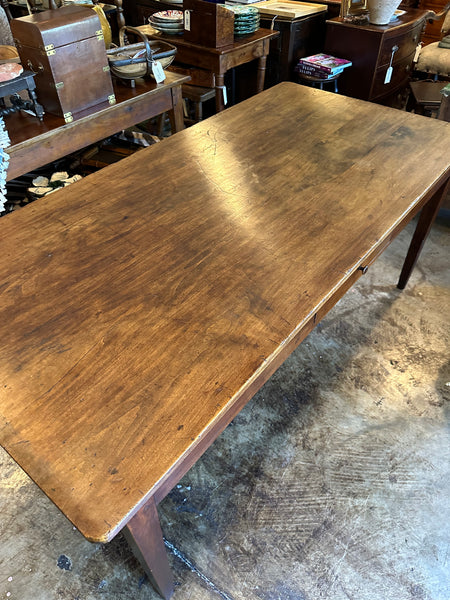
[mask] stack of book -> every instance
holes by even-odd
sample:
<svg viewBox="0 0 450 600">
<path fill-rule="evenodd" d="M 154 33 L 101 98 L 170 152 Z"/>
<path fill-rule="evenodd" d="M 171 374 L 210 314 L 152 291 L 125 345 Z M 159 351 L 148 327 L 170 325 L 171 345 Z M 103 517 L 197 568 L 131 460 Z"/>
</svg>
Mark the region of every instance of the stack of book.
<svg viewBox="0 0 450 600">
<path fill-rule="evenodd" d="M 300 59 L 295 69 L 296 72 L 324 79 L 329 79 L 342 72 L 346 68 L 352 65 L 352 62 L 348 60 L 321 53 L 310 56 Z"/>
</svg>

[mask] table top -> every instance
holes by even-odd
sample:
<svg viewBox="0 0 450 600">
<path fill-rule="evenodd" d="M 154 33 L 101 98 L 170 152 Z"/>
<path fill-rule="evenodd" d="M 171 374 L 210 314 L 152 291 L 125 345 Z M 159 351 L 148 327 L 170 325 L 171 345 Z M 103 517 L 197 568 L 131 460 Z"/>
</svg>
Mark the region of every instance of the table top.
<svg viewBox="0 0 450 600">
<path fill-rule="evenodd" d="M 354 23 L 347 21 L 342 17 L 334 17 L 326 22 L 335 25 L 351 28 L 362 28 L 365 30 L 369 30 L 375 33 L 382 33 L 390 31 L 394 31 L 407 25 L 426 19 L 430 11 L 429 10 L 419 9 L 407 8 L 403 13 L 392 19 L 388 24 L 382 25 L 378 25 L 367 22 L 363 24 Z"/>
<path fill-rule="evenodd" d="M 151 496 L 176 480 L 178 466 L 192 464 L 242 406 L 273 371 L 288 345 L 346 284 L 428 195 L 450 175 L 450 124 L 296 84 L 282 83 L 91 176 L 1 218 L 0 303 L 0 443 L 89 540 L 110 540 Z"/>
</svg>

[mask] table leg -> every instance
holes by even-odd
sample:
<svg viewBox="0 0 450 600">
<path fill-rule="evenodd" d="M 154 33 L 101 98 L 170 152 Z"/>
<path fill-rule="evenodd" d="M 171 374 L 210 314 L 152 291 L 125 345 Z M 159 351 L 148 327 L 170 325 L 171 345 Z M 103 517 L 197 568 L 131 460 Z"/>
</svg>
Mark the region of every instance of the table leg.
<svg viewBox="0 0 450 600">
<path fill-rule="evenodd" d="M 153 496 L 128 523 L 123 532 L 136 557 L 140 562 L 152 584 L 164 599 L 167 600 L 172 596 L 174 590 L 172 575 L 166 552 L 155 501 Z"/>
<path fill-rule="evenodd" d="M 422 208 L 417 225 L 410 244 L 404 263 L 397 286 L 400 289 L 404 289 L 408 281 L 426 239 L 438 212 L 442 201 L 450 188 L 450 178 L 436 191 L 426 205 Z"/>
<path fill-rule="evenodd" d="M 264 88 L 265 76 L 267 56 L 261 56 L 258 60 L 257 70 L 257 74 L 256 93 L 258 93 L 262 92 Z"/>
<path fill-rule="evenodd" d="M 184 122 L 183 106 L 182 91 L 181 86 L 177 86 L 174 88 L 172 88 L 172 101 L 173 109 L 168 111 L 172 134 L 185 129 Z"/>
<path fill-rule="evenodd" d="M 224 86 L 224 74 L 215 73 L 215 78 L 216 100 L 216 113 L 220 112 L 224 110 L 224 92 L 223 94 Z"/>
</svg>

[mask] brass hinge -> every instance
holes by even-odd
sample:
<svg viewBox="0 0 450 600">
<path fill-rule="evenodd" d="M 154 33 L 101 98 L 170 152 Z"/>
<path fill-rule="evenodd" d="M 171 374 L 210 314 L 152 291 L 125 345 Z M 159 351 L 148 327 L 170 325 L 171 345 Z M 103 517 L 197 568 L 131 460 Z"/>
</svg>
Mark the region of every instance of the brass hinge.
<svg viewBox="0 0 450 600">
<path fill-rule="evenodd" d="M 66 123 L 69 123 L 73 121 L 73 117 L 71 112 L 67 112 L 66 114 L 65 112 L 63 116 Z"/>
<path fill-rule="evenodd" d="M 44 46 L 44 49 L 47 53 L 47 51 L 55 49 L 54 48 L 54 44 L 51 44 Z"/>
<path fill-rule="evenodd" d="M 56 50 L 48 50 L 47 52 L 46 50 L 46 55 L 48 56 L 52 56 L 56 54 Z"/>
<path fill-rule="evenodd" d="M 116 103 L 115 95 L 113 94 L 109 96 L 108 99 L 109 104 L 112 105 Z"/>
<path fill-rule="evenodd" d="M 104 37 L 102 33 L 98 34 L 97 35 L 97 40 L 100 41 L 104 41 Z"/>
<path fill-rule="evenodd" d="M 56 89 L 58 90 L 63 88 L 64 86 L 64 82 L 58 82 L 54 84 L 55 88 Z"/>
<path fill-rule="evenodd" d="M 110 70 L 110 69 L 109 65 L 105 65 L 107 66 L 103 66 L 103 71 L 105 72 L 109 72 Z"/>
</svg>

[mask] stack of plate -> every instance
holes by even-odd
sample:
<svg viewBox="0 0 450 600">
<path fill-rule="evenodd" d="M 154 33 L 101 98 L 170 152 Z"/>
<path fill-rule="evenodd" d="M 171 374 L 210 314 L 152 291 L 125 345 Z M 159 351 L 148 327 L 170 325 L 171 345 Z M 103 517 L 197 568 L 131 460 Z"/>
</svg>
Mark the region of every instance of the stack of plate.
<svg viewBox="0 0 450 600">
<path fill-rule="evenodd" d="M 173 35 L 176 34 L 183 33 L 184 29 L 184 15 L 183 11 L 171 10 L 163 11 L 155 13 L 149 17 L 150 24 L 161 33 Z"/>
<path fill-rule="evenodd" d="M 234 32 L 235 36 L 249 35 L 259 29 L 260 19 L 260 14 L 258 9 L 254 6 L 236 5 L 228 5 L 227 3 L 226 8 L 232 11 L 235 15 L 234 26 Z"/>
</svg>

